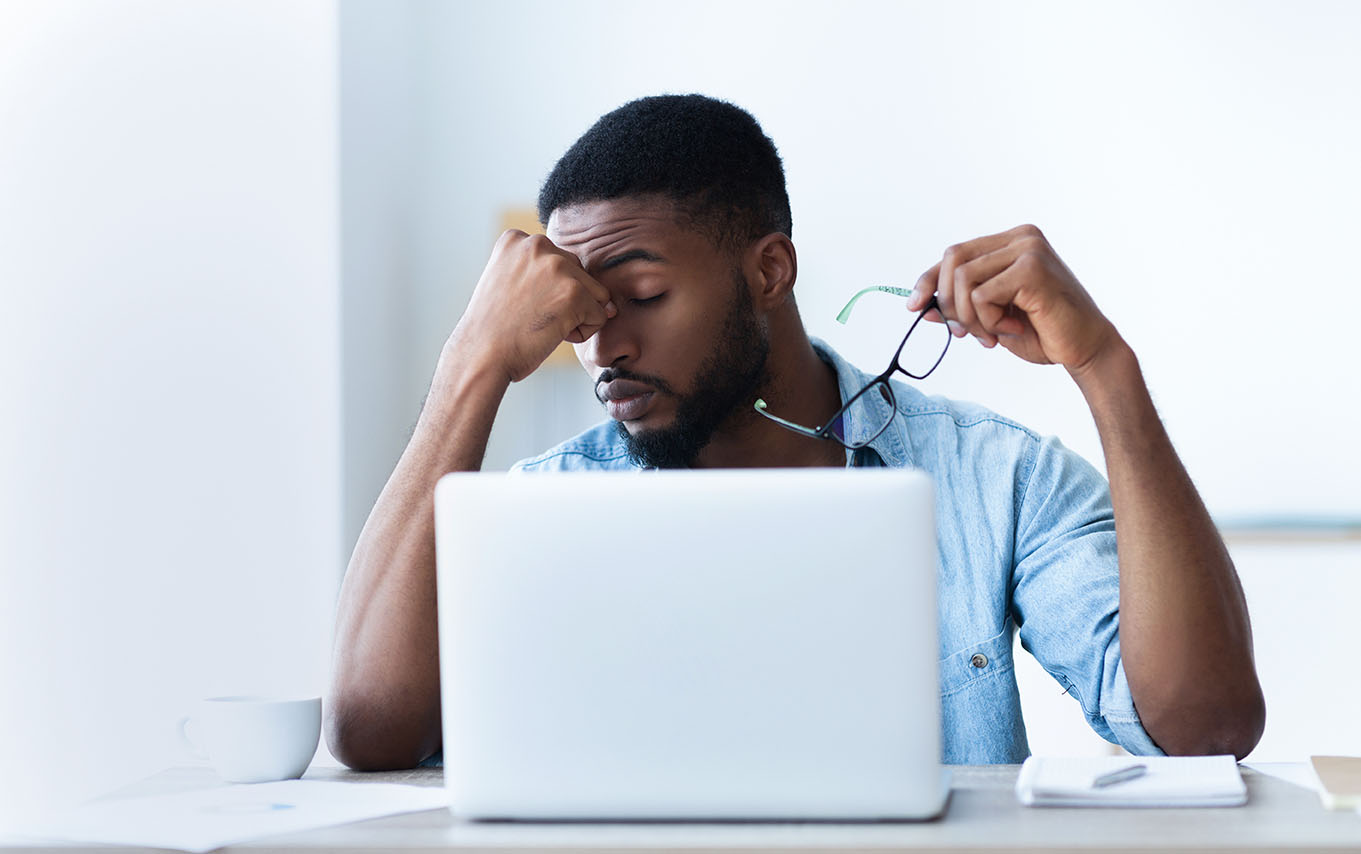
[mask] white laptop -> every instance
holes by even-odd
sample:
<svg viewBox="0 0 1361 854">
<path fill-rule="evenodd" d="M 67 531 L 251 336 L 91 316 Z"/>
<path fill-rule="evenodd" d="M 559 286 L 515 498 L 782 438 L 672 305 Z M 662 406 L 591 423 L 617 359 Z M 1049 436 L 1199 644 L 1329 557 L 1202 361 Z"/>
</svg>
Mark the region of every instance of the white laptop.
<svg viewBox="0 0 1361 854">
<path fill-rule="evenodd" d="M 688 472 L 446 475 L 436 488 L 439 635 L 445 780 L 453 813 L 469 819 L 588 820 L 892 820 L 928 818 L 941 813 L 949 786 L 941 767 L 940 704 L 937 667 L 936 536 L 931 481 L 922 473 L 885 469 L 785 469 Z"/>
</svg>

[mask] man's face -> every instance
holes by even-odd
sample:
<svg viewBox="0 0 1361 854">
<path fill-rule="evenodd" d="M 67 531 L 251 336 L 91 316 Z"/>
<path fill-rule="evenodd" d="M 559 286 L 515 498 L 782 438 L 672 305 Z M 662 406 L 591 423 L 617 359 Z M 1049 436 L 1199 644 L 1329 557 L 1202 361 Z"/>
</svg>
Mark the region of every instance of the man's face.
<svg viewBox="0 0 1361 854">
<path fill-rule="evenodd" d="M 596 393 L 618 425 L 633 458 L 644 465 L 673 468 L 690 465 L 715 432 L 731 419 L 746 416 L 764 376 L 768 344 L 764 326 L 756 316 L 739 259 L 717 248 L 705 234 L 682 225 L 670 202 L 645 197 L 593 202 L 557 209 L 550 218 L 546 232 L 556 245 L 578 256 L 587 272 L 607 287 L 619 312 L 588 341 L 574 346 L 579 360 L 596 383 Z"/>
</svg>

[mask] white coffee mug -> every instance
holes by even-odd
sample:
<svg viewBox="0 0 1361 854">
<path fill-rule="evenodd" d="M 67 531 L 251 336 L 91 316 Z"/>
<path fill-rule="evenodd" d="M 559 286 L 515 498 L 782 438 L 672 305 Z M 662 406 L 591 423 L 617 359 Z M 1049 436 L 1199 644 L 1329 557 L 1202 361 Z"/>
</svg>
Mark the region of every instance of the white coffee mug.
<svg viewBox="0 0 1361 854">
<path fill-rule="evenodd" d="M 180 738 L 192 753 L 204 753 L 221 777 L 229 782 L 249 783 L 295 779 L 304 773 L 316 752 L 319 742 L 321 722 L 321 698 L 285 699 L 254 696 L 210 697 L 200 702 L 196 714 L 179 721 Z M 199 736 L 195 739 L 190 739 L 187 729 L 191 723 Z"/>
</svg>

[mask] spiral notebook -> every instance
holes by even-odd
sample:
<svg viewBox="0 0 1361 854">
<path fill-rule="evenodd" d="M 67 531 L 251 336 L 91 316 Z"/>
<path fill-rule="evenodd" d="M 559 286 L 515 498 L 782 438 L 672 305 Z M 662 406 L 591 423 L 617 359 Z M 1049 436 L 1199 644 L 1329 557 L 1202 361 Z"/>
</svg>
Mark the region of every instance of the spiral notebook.
<svg viewBox="0 0 1361 854">
<path fill-rule="evenodd" d="M 1025 806 L 1146 807 L 1223 807 L 1244 805 L 1247 800 L 1247 791 L 1235 759 L 1230 755 L 1198 757 L 1086 757 L 1082 758 L 1030 757 L 1023 765 L 1016 784 L 1017 799 Z M 1094 786 L 1098 778 L 1136 766 L 1144 766 L 1138 776 L 1110 785 Z"/>
</svg>

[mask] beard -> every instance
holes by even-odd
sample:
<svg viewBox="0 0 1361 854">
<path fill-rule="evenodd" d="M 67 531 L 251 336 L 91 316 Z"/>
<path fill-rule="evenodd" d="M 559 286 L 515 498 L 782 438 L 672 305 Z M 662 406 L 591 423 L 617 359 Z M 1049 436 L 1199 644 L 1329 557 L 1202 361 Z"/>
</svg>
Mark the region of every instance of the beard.
<svg viewBox="0 0 1361 854">
<path fill-rule="evenodd" d="M 715 349 L 701 365 L 691 392 L 685 395 L 675 395 L 678 400 L 674 422 L 665 427 L 630 433 L 623 422 L 615 422 L 630 461 L 635 465 L 647 468 L 687 468 L 692 466 L 700 453 L 724 423 L 740 416 L 755 400 L 758 388 L 764 384 L 770 347 L 768 334 L 757 321 L 747 281 L 739 268 L 734 274 L 734 290 Z M 619 371 L 618 376 L 628 378 L 627 372 Z"/>
</svg>

